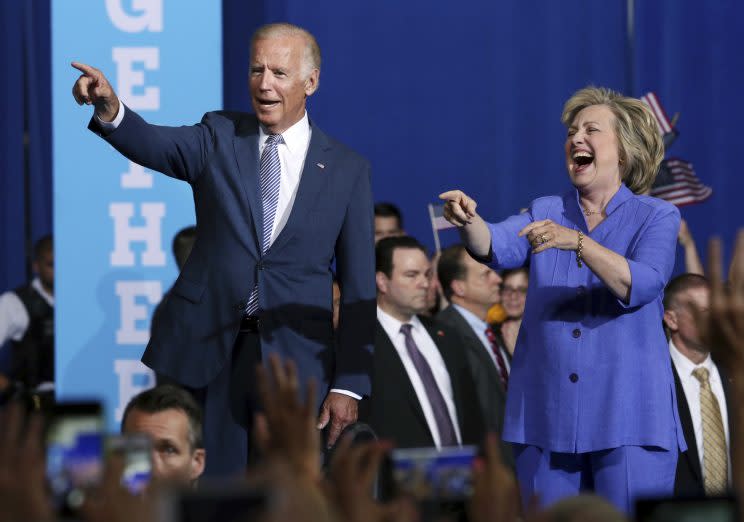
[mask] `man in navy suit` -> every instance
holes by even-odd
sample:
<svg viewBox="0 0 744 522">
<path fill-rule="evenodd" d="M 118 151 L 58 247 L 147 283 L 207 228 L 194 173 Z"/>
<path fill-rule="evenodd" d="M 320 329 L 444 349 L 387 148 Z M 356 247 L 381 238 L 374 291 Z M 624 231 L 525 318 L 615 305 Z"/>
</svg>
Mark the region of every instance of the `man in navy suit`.
<svg viewBox="0 0 744 522">
<path fill-rule="evenodd" d="M 254 366 L 271 352 L 297 362 L 299 387 L 311 378 L 318 382 L 319 430 L 328 426 L 327 441 L 331 446 L 343 428 L 357 419 L 357 401 L 369 393 L 375 314 L 373 214 L 369 162 L 323 133 L 306 115 L 306 99 L 319 87 L 320 51 L 311 33 L 290 24 L 273 24 L 260 28 L 252 38 L 250 89 L 255 115 L 232 112 L 208 112 L 200 123 L 186 128 L 150 125 L 120 101 L 99 69 L 73 62 L 82 73 L 72 90 L 76 100 L 96 108 L 89 127 L 133 162 L 188 182 L 193 189 L 198 231 L 193 250 L 165 303 L 142 360 L 159 374 L 189 388 L 205 407 L 205 446 L 210 456 L 207 475 L 241 472 L 248 458 L 248 439 L 255 409 Z M 340 325 L 334 336 L 332 325 L 332 264 L 334 260 L 341 290 Z"/>
</svg>

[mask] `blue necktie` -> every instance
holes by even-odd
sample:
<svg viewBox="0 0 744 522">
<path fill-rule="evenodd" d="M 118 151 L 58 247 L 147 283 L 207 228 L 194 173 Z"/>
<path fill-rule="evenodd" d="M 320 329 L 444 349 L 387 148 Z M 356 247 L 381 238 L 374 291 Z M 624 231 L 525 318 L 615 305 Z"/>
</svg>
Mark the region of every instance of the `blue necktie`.
<svg viewBox="0 0 744 522">
<path fill-rule="evenodd" d="M 277 146 L 284 142 L 281 134 L 273 134 L 268 136 L 263 149 L 260 160 L 259 176 L 263 215 L 263 226 L 260 246 L 262 253 L 266 252 L 270 246 L 271 238 L 279 196 L 281 173 L 281 167 Z M 256 285 L 250 294 L 245 312 L 248 315 L 254 315 L 258 310 L 258 285 Z"/>
<path fill-rule="evenodd" d="M 412 324 L 403 324 L 400 331 L 404 334 L 407 351 L 420 377 L 425 389 L 433 412 L 440 437 L 441 446 L 455 446 L 459 445 L 449 412 L 443 396 L 437 384 L 430 366 L 419 350 L 411 334 Z"/>
</svg>

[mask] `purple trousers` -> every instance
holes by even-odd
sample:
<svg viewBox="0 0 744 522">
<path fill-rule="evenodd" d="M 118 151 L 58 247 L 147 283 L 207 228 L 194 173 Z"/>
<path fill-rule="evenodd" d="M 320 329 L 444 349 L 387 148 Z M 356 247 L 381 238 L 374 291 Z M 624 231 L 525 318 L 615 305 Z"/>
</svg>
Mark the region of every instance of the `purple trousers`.
<svg viewBox="0 0 744 522">
<path fill-rule="evenodd" d="M 674 483 L 678 452 L 665 450 L 657 447 L 627 446 L 589 453 L 560 453 L 547 451 L 535 446 L 514 444 L 517 478 L 520 486 L 523 502 L 526 508 L 534 495 L 538 495 L 540 506 L 546 507 L 564 498 L 584 492 L 593 492 L 602 497 L 627 514 L 633 514 L 635 501 L 640 498 L 653 497 L 668 497 L 673 495 Z"/>
</svg>

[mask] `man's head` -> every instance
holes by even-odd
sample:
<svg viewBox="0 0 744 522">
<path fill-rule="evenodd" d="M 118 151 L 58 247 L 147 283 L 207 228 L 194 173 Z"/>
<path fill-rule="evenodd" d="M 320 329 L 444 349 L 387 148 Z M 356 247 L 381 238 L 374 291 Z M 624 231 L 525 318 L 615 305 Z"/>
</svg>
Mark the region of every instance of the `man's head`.
<svg viewBox="0 0 744 522">
<path fill-rule="evenodd" d="M 304 29 L 287 23 L 264 25 L 254 33 L 251 43 L 250 90 L 254 110 L 259 121 L 269 134 L 278 134 L 283 132 L 301 119 L 305 112 L 306 99 L 318 89 L 321 59 L 319 47 L 314 37 Z"/>
<path fill-rule="evenodd" d="M 196 237 L 196 226 L 189 226 L 180 230 L 174 237 L 172 244 L 172 249 L 179 271 L 181 271 L 192 250 Z"/>
<path fill-rule="evenodd" d="M 51 234 L 43 237 L 35 243 L 33 251 L 33 259 L 32 268 L 39 278 L 43 288 L 52 295 L 54 288 L 54 263 L 53 240 Z"/>
<path fill-rule="evenodd" d="M 703 315 L 708 312 L 710 299 L 709 283 L 705 277 L 694 274 L 684 274 L 672 280 L 665 289 L 664 302 L 664 324 L 668 335 L 676 347 L 685 354 L 690 351 L 705 354 L 709 353 L 710 349 L 704 345 L 700 330 L 697 323 L 697 314 Z"/>
<path fill-rule="evenodd" d="M 382 202 L 375 204 L 374 209 L 375 243 L 387 237 L 393 237 L 406 235 L 403 229 L 403 222 L 401 213 L 397 206 L 391 203 Z"/>
<path fill-rule="evenodd" d="M 451 302 L 459 305 L 485 320 L 489 308 L 493 305 L 500 302 L 500 290 L 501 278 L 495 271 L 473 259 L 467 252 L 463 245 L 454 245 L 442 251 L 438 264 L 437 272 L 445 297 Z"/>
<path fill-rule="evenodd" d="M 122 421 L 122 434 L 143 433 L 149 435 L 153 442 L 153 479 L 163 480 L 185 484 L 193 484 L 203 472 L 206 457 L 202 439 L 202 410 L 188 391 L 172 385 L 162 385 L 141 393 L 133 398 L 126 407 Z"/>
<path fill-rule="evenodd" d="M 385 311 L 402 322 L 408 322 L 413 315 L 423 313 L 427 307 L 427 293 L 431 280 L 431 266 L 425 248 L 416 239 L 406 236 L 386 238 L 378 242 L 376 248 L 376 280 L 378 295 L 378 305 Z"/>
</svg>

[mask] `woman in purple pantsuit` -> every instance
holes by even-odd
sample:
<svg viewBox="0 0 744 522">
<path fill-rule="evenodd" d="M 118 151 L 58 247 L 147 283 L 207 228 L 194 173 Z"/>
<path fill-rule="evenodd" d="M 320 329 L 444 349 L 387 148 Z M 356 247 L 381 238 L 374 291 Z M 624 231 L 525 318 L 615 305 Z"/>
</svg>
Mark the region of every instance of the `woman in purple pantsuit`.
<svg viewBox="0 0 744 522">
<path fill-rule="evenodd" d="M 537 493 L 544 505 L 584 490 L 594 490 L 628 513 L 637 497 L 672 494 L 678 451 L 686 448 L 676 409 L 675 392 L 667 345 L 662 328 L 662 295 L 673 268 L 680 217 L 675 206 L 643 194 L 650 189 L 663 156 L 663 144 L 653 115 L 643 103 L 606 89 L 592 87 L 578 91 L 565 104 L 562 119 L 568 130 L 565 146 L 567 170 L 574 188 L 561 196 L 549 196 L 533 200 L 529 210 L 497 224 L 486 223 L 476 212 L 476 202 L 460 191 L 444 192 L 445 217 L 459 228 L 472 256 L 499 269 L 529 265 L 530 281 L 524 317 L 512 362 L 503 438 L 515 444 L 518 478 L 525 502 Z"/>
</svg>

